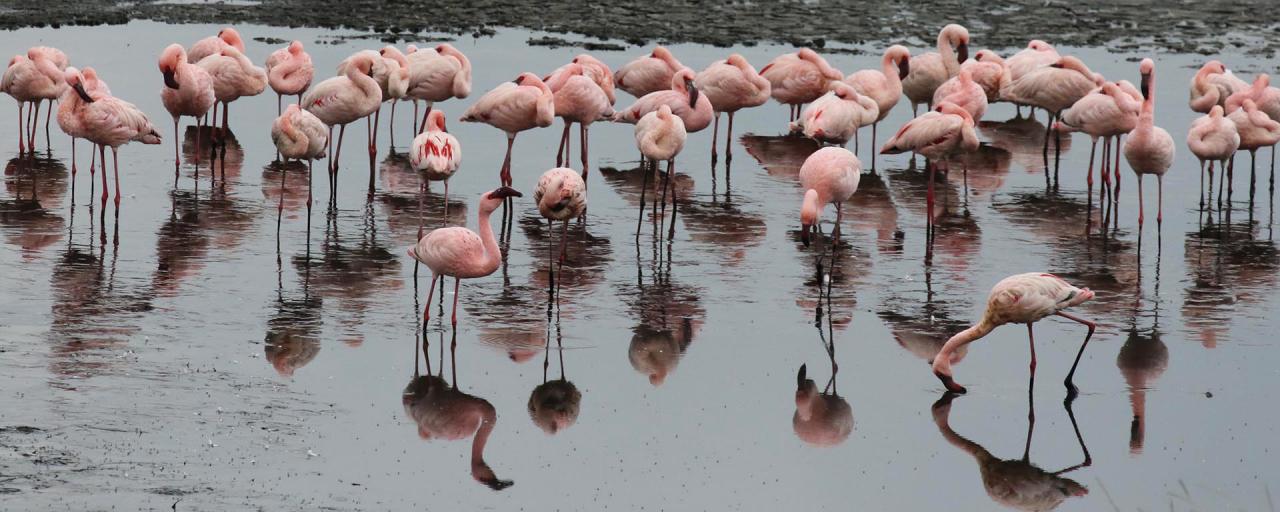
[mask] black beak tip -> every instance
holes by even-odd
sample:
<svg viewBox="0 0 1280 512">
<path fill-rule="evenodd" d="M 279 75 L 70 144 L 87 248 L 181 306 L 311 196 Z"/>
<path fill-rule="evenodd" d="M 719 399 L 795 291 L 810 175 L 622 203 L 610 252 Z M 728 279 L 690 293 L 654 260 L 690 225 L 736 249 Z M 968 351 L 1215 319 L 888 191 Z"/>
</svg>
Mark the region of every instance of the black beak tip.
<svg viewBox="0 0 1280 512">
<path fill-rule="evenodd" d="M 803 386 L 806 379 L 807 373 L 807 364 L 802 364 L 798 371 L 797 378 L 797 386 Z"/>
</svg>

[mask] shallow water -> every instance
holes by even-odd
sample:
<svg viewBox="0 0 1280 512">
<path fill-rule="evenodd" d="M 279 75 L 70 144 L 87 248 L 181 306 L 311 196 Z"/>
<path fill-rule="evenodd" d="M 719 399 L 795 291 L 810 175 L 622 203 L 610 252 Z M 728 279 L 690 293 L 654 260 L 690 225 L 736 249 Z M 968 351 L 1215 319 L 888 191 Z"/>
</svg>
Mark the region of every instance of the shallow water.
<svg viewBox="0 0 1280 512">
<path fill-rule="evenodd" d="M 102 211 L 82 143 L 73 185 L 68 139 L 54 128 L 52 155 L 23 161 L 9 142 L 0 210 L 0 354 L 0 497 L 6 509 L 165 508 L 192 509 L 261 508 L 402 509 L 421 506 L 472 509 L 773 509 L 786 506 L 992 509 L 1005 491 L 1058 493 L 1061 509 L 1264 509 L 1272 503 L 1274 421 L 1262 383 L 1275 374 L 1277 252 L 1267 170 L 1250 204 L 1247 172 L 1237 172 L 1230 210 L 1200 213 L 1197 163 L 1182 143 L 1193 114 L 1185 107 L 1186 85 L 1200 56 L 1158 55 L 1158 121 L 1178 142 L 1178 159 L 1167 180 L 1165 227 L 1157 228 L 1149 200 L 1146 230 L 1138 238 L 1134 175 L 1124 167 L 1118 231 L 1085 230 L 1100 210 L 1085 192 L 1088 138 L 1064 139 L 1059 186 L 1047 190 L 1041 150 L 1044 120 L 983 123 L 984 151 L 940 185 L 945 203 L 932 251 L 925 245 L 924 175 L 903 156 L 882 157 L 846 209 L 844 240 L 825 295 L 814 255 L 799 242 L 797 168 L 814 145 L 780 135 L 787 111 L 775 103 L 737 115 L 731 169 L 709 166 L 710 133 L 693 134 L 677 164 L 678 225 L 671 244 L 657 241 L 650 223 L 634 238 L 640 179 L 630 126 L 597 125 L 592 133 L 590 218 L 571 226 L 558 303 L 549 306 L 549 251 L 560 235 L 547 229 L 528 198 L 539 173 L 551 167 L 560 126 L 519 135 L 515 146 L 516 210 L 507 262 L 496 275 L 462 284 L 456 333 L 447 323 L 451 290 L 427 327 L 429 362 L 415 358 L 428 279 L 403 252 L 416 236 L 416 180 L 402 155 L 388 156 L 387 111 L 379 135 L 375 196 L 366 199 L 369 165 L 358 122 L 347 136 L 335 214 L 327 218 L 323 185 L 307 232 L 306 179 L 297 166 L 286 173 L 279 261 L 275 228 L 281 180 L 268 133 L 274 113 L 269 94 L 233 103 L 225 182 L 211 188 L 207 158 L 194 181 L 194 131 L 184 131 L 185 162 L 175 191 L 171 126 L 159 100 L 155 57 L 169 41 L 190 43 L 218 27 L 135 22 L 126 26 L 19 30 L 0 34 L 5 48 L 57 44 L 80 66 L 93 65 L 115 93 L 147 111 L 166 139 L 160 146 L 129 145 L 120 150 L 123 206 Z M 977 317 L 990 286 L 1009 273 L 1049 270 L 1099 293 L 1076 312 L 1101 324 L 1075 375 L 1082 394 L 1067 410 L 1061 382 L 1085 332 L 1063 320 L 1037 323 L 1038 379 L 1029 396 L 1025 331 L 1008 325 L 972 347 L 955 372 L 971 393 L 946 404 L 925 362 L 945 339 Z M 463 168 L 450 185 L 450 218 L 444 219 L 439 185 L 428 198 L 428 224 L 475 222 L 475 197 L 494 186 L 505 140 L 495 128 L 454 122 L 470 100 L 441 103 L 465 152 Z M 530 33 L 508 29 L 491 38 L 455 42 L 474 62 L 474 97 L 523 70 L 547 72 L 577 52 L 523 45 Z M 470 478 L 470 438 L 422 440 L 417 423 L 434 389 L 450 407 L 498 414 L 483 458 L 512 488 L 494 493 Z M 854 421 L 846 439 L 793 423 L 798 368 L 823 389 L 838 363 L 835 387 Z M 317 29 L 243 28 L 250 57 L 260 62 L 273 48 L 250 38 L 262 36 L 304 40 L 322 78 L 347 54 L 379 43 L 331 38 Z M 530 419 L 530 393 L 562 375 L 582 394 L 577 422 L 550 435 Z M 675 54 L 697 69 L 736 50 L 760 67 L 784 48 L 676 46 Z M 1137 56 L 1070 48 L 1108 78 L 1137 80 Z M 845 72 L 879 65 L 874 55 L 830 57 Z M 395 143 L 404 152 L 412 107 L 397 107 Z M 901 103 L 880 129 L 880 143 L 911 115 Z M 1232 67 L 1267 70 L 1274 62 L 1223 55 Z M 1019 462 L 1029 442 L 1029 462 L 1049 472 L 1082 464 L 1091 463 L 1054 479 Z M 642 50 L 599 55 L 616 68 Z M 1012 106 L 991 108 L 987 120 L 1012 119 Z M 429 368 L 445 378 L 406 387 Z M 0 122 L 0 140 L 14 140 L 15 122 Z M 864 130 L 860 155 L 868 168 L 871 145 Z M 1009 484 L 984 488 L 982 471 Z"/>
</svg>

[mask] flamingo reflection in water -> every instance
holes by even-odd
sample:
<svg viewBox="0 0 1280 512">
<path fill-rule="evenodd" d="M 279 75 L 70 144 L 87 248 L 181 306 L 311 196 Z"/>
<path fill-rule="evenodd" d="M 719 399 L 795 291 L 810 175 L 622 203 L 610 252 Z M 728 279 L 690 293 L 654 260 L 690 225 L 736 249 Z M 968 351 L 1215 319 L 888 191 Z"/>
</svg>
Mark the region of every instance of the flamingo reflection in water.
<svg viewBox="0 0 1280 512">
<path fill-rule="evenodd" d="M 542 383 L 532 390 L 528 403 L 528 411 L 532 422 L 549 435 L 553 435 L 570 427 L 576 422 L 580 409 L 582 394 L 574 384 L 566 379 L 565 375 L 559 301 L 557 297 L 554 301 L 554 307 L 548 307 L 546 341 L 544 348 L 543 373 Z M 548 380 L 548 370 L 550 361 L 551 341 L 551 328 L 554 323 L 556 346 L 560 378 Z M 554 309 L 554 321 L 551 319 Z"/>
<path fill-rule="evenodd" d="M 796 410 L 792 420 L 793 428 L 798 438 L 805 443 L 816 446 L 833 446 L 843 443 L 853 431 L 854 421 L 851 407 L 845 399 L 838 394 L 836 383 L 838 367 L 835 357 L 835 346 L 833 320 L 832 314 L 823 315 L 824 309 L 820 304 L 816 311 L 815 326 L 818 330 L 821 342 L 830 362 L 831 376 L 821 392 L 815 382 L 808 378 L 807 364 L 802 364 L 797 375 L 797 389 L 795 393 Z M 831 312 L 830 294 L 820 294 L 819 303 L 823 302 L 821 295 L 826 295 L 827 313 Z"/>
<path fill-rule="evenodd" d="M 996 456 L 977 443 L 957 434 L 948 423 L 953 400 L 957 395 L 947 392 L 932 407 L 932 416 L 935 424 L 947 442 L 971 455 L 978 464 L 983 485 L 990 498 L 1004 506 L 1019 510 L 1034 511 L 1045 511 L 1055 509 L 1069 498 L 1084 496 L 1089 490 L 1077 481 L 1061 476 L 1076 469 L 1092 465 L 1091 457 L 1081 435 L 1069 400 L 1064 404 L 1084 456 L 1082 463 L 1052 472 L 1046 471 L 1031 462 L 1029 453 L 1034 425 L 1034 404 L 1029 399 L 1028 430 L 1023 456 L 1019 459 L 1002 459 Z"/>
<path fill-rule="evenodd" d="M 472 437 L 471 460 L 470 465 L 472 478 L 494 490 L 502 490 L 514 484 L 512 480 L 503 480 L 497 477 L 484 458 L 484 449 L 496 425 L 497 417 L 496 410 L 492 404 L 484 399 L 461 391 L 457 385 L 456 372 L 456 358 L 451 356 L 454 362 L 452 369 L 453 384 L 442 379 L 444 362 L 442 354 L 437 375 L 431 375 L 429 365 L 427 375 L 419 374 L 416 358 L 414 376 L 402 393 L 402 402 L 407 416 L 417 424 L 418 435 L 424 440 L 437 439 L 452 441 Z M 456 349 L 456 329 L 453 333 L 452 346 Z M 424 356 L 428 352 L 425 343 L 422 348 Z"/>
</svg>

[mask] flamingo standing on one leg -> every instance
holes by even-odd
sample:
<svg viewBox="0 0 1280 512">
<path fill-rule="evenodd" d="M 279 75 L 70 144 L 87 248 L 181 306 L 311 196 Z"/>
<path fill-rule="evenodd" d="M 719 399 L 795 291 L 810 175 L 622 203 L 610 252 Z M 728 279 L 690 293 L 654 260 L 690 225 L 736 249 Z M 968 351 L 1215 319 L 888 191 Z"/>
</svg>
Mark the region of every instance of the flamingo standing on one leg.
<svg viewBox="0 0 1280 512">
<path fill-rule="evenodd" d="M 111 147 L 113 155 L 116 195 L 114 204 L 119 208 L 121 197 L 118 168 L 118 147 L 132 141 L 137 141 L 147 144 L 160 144 L 161 138 L 144 113 L 132 104 L 111 96 L 93 98 L 84 88 L 82 84 L 83 76 L 75 67 L 68 67 L 64 74 L 65 82 L 76 91 L 78 98 L 85 104 L 75 110 L 82 113 L 80 122 L 84 130 L 85 138 L 94 143 L 104 147 Z M 107 197 L 105 169 L 105 154 L 101 158 L 104 168 L 103 178 L 104 182 L 102 201 L 104 205 Z"/>
<path fill-rule="evenodd" d="M 304 49 L 303 45 L 300 41 L 294 40 L 286 48 L 278 49 L 270 54 L 266 62 L 266 69 L 269 86 L 278 96 L 277 109 L 279 115 L 282 110 L 282 97 L 286 95 L 297 95 L 301 102 L 301 96 L 310 85 L 314 77 L 314 67 L 310 56 Z"/>
<path fill-rule="evenodd" d="M 873 124 L 879 113 L 877 103 L 872 99 L 860 94 L 851 86 L 843 82 L 832 82 L 830 92 L 806 106 L 796 121 L 789 124 L 789 128 L 792 133 L 799 133 L 825 144 L 843 145 L 850 139 L 855 139 L 859 128 Z"/>
<path fill-rule="evenodd" d="M 419 203 L 418 207 L 419 223 L 418 238 L 422 237 L 422 203 L 428 181 L 444 181 L 445 192 L 444 197 L 446 219 L 448 212 L 449 179 L 459 168 L 462 156 L 460 143 L 455 137 L 447 132 L 444 111 L 431 111 L 428 117 L 427 129 L 413 139 L 409 157 L 412 167 L 417 170 L 422 181 L 419 192 Z"/>
<path fill-rule="evenodd" d="M 970 37 L 966 28 L 957 24 L 949 24 L 941 29 L 937 38 L 937 52 L 931 52 L 916 56 L 911 58 L 910 72 L 902 81 L 903 92 L 911 103 L 914 117 L 919 104 L 926 104 L 932 109 L 935 90 L 947 80 L 959 73 L 961 64 L 967 60 Z"/>
<path fill-rule="evenodd" d="M 1042 273 L 1025 273 L 1008 277 L 995 284 L 989 296 L 986 308 L 979 322 L 949 339 L 932 361 L 933 372 L 950 392 L 965 393 L 966 389 L 954 380 L 951 367 L 953 354 L 966 345 L 985 336 L 998 326 L 1011 323 L 1027 323 L 1031 351 L 1030 370 L 1034 374 L 1036 362 L 1032 324 L 1049 316 L 1057 315 L 1088 326 L 1088 333 L 1064 382 L 1071 397 L 1076 394 L 1073 376 L 1080 359 L 1096 328 L 1095 323 L 1063 311 L 1095 297 L 1089 288 L 1076 288 L 1054 274 Z"/>
<path fill-rule="evenodd" d="M 1142 183 L 1144 174 L 1154 174 L 1158 179 L 1158 208 L 1157 223 L 1162 225 L 1162 178 L 1171 166 L 1175 155 L 1175 144 L 1168 132 L 1162 128 L 1154 126 L 1155 81 L 1153 60 L 1146 58 L 1140 62 L 1141 82 L 1141 90 L 1144 100 L 1136 128 L 1130 134 L 1129 139 L 1124 148 L 1124 156 L 1138 178 L 1139 206 L 1138 224 L 1140 229 L 1143 223 L 1143 205 Z"/>
<path fill-rule="evenodd" d="M 1241 107 L 1245 99 L 1252 99 L 1258 108 L 1274 120 L 1280 121 L 1280 88 L 1270 86 L 1270 78 L 1268 74 L 1262 72 L 1255 79 L 1252 85 L 1248 88 L 1234 93 L 1225 100 L 1224 112 L 1233 112 Z"/>
<path fill-rule="evenodd" d="M 454 277 L 455 285 L 451 325 L 456 329 L 457 321 L 457 307 L 460 279 L 471 279 L 487 276 L 496 271 L 501 262 L 501 252 L 489 221 L 491 214 L 510 197 L 522 197 L 521 193 L 509 187 L 504 186 L 481 195 L 478 211 L 479 234 L 464 227 L 447 227 L 434 230 L 423 237 L 408 251 L 409 255 L 427 266 L 433 272 L 432 283 L 424 309 L 424 326 L 428 325 L 436 277 Z"/>
<path fill-rule="evenodd" d="M 441 102 L 453 98 L 463 99 L 469 96 L 471 88 L 471 65 L 466 56 L 448 43 L 444 43 L 434 49 L 420 50 L 410 44 L 407 57 L 409 64 L 410 85 L 405 96 L 413 100 L 415 111 L 415 136 L 426 127 L 426 122 L 435 102 Z M 419 100 L 427 101 L 427 107 L 419 127 L 417 117 Z"/>
<path fill-rule="evenodd" d="M 649 55 L 637 58 L 620 68 L 614 74 L 615 85 L 619 88 L 635 97 L 640 98 L 654 92 L 665 90 L 671 82 L 672 76 L 685 67 L 667 48 L 657 45 Z"/>
<path fill-rule="evenodd" d="M 967 110 L 975 121 L 981 121 L 987 109 L 988 103 L 986 90 L 974 80 L 971 69 L 961 69 L 957 75 L 947 80 L 936 89 L 931 104 L 939 104 L 945 101 L 951 102 Z"/>
<path fill-rule="evenodd" d="M 858 71 L 845 77 L 844 81 L 854 87 L 857 92 L 876 101 L 878 108 L 878 115 L 872 126 L 872 167 L 873 173 L 875 168 L 875 151 L 878 123 L 884 119 L 899 101 L 902 95 L 902 80 L 910 73 L 910 52 L 905 46 L 895 45 L 888 48 L 883 55 L 880 70 L 871 69 Z"/>
<path fill-rule="evenodd" d="M 1203 195 L 1205 162 L 1209 162 L 1210 185 L 1212 185 L 1212 162 L 1219 162 L 1221 172 L 1225 172 L 1227 162 L 1239 148 L 1241 140 L 1236 124 L 1224 116 L 1224 109 L 1219 105 L 1214 105 L 1210 110 L 1209 114 L 1193 121 L 1188 132 L 1187 144 L 1192 153 L 1199 159 L 1201 168 L 1201 187 Z M 1200 206 L 1203 207 L 1204 200 L 1202 196 Z"/>
<path fill-rule="evenodd" d="M 588 138 L 590 126 L 595 121 L 611 118 L 615 113 L 606 93 L 593 79 L 586 75 L 586 70 L 581 64 L 571 63 L 558 69 L 546 78 L 545 83 L 554 93 L 555 115 L 564 119 L 565 127 L 557 152 L 556 165 L 567 165 L 570 159 L 568 152 L 571 125 L 576 122 L 580 125 L 580 145 L 582 164 L 582 177 L 585 182 L 588 169 Z"/>
<path fill-rule="evenodd" d="M 1016 104 L 1042 108 L 1050 115 L 1046 128 L 1044 150 L 1047 155 L 1050 134 L 1056 119 L 1060 117 L 1062 111 L 1070 107 L 1101 84 L 1088 67 L 1077 58 L 1069 56 L 1061 58 L 1048 66 L 1036 68 L 1009 83 L 1000 93 L 1002 99 Z"/>
<path fill-rule="evenodd" d="M 198 62 L 206 57 L 220 53 L 224 46 L 232 46 L 241 53 L 245 53 L 245 47 L 242 39 L 240 35 L 234 28 L 227 27 L 220 30 L 216 36 L 207 37 L 200 40 L 193 44 L 188 54 L 188 59 L 192 62 Z"/>
<path fill-rule="evenodd" d="M 771 83 L 760 75 L 750 63 L 739 54 L 735 53 L 724 60 L 715 61 L 705 69 L 696 75 L 695 82 L 700 91 L 707 97 L 712 106 L 714 114 L 714 122 L 712 148 L 712 161 L 716 160 L 717 155 L 716 151 L 720 113 L 724 112 L 728 114 L 728 124 L 725 147 L 726 162 L 731 161 L 732 129 L 734 114 L 739 110 L 763 105 L 771 97 Z"/>
<path fill-rule="evenodd" d="M 212 76 L 203 68 L 188 62 L 186 52 L 180 44 L 170 44 L 161 54 L 158 65 L 163 77 L 164 87 L 161 91 L 162 103 L 173 118 L 174 127 L 175 180 L 176 185 L 180 163 L 178 126 L 181 116 L 193 116 L 197 123 L 197 144 L 199 144 L 199 129 L 203 118 L 216 102 L 216 98 Z M 196 175 L 198 180 L 200 152 L 197 146 L 196 157 Z"/>
<path fill-rule="evenodd" d="M 1213 105 L 1221 105 L 1226 107 L 1225 103 L 1229 97 L 1238 92 L 1249 89 L 1249 84 L 1238 78 L 1221 62 L 1217 60 L 1210 60 L 1200 68 L 1191 80 L 1189 106 L 1193 111 L 1201 113 L 1208 113 Z M 1227 109 L 1228 114 L 1232 113 L 1235 109 Z"/>
<path fill-rule="evenodd" d="M 512 183 L 511 170 L 512 147 L 516 136 L 519 132 L 538 127 L 546 127 L 552 124 L 555 111 L 554 94 L 548 86 L 534 74 L 526 72 L 520 74 L 514 81 L 502 83 L 481 97 L 477 102 L 467 109 L 461 118 L 461 122 L 481 122 L 495 127 L 507 133 L 507 150 L 500 172 L 501 184 L 510 188 Z"/>
<path fill-rule="evenodd" d="M 405 96 L 409 85 L 410 76 L 408 71 L 395 56 L 405 59 L 397 50 L 394 54 L 385 55 L 371 50 L 363 50 L 344 60 L 337 66 L 337 72 L 340 76 L 345 74 L 356 56 L 367 56 L 373 63 L 371 75 L 379 86 L 381 93 L 379 106 L 367 118 L 367 134 L 368 150 L 371 164 L 370 185 L 370 194 L 373 190 L 373 172 L 372 163 L 376 153 L 376 143 L 377 127 L 382 104 L 388 101 L 394 102 Z"/>
<path fill-rule="evenodd" d="M 242 53 L 234 47 L 227 45 L 218 53 L 204 58 L 197 63 L 201 67 L 211 76 L 216 100 L 222 104 L 222 123 L 220 134 L 224 141 L 230 135 L 229 126 L 229 103 L 242 97 L 255 96 L 263 92 L 267 85 L 268 78 L 265 70 L 256 66 Z"/>
<path fill-rule="evenodd" d="M 668 90 L 653 92 L 639 99 L 629 107 L 616 113 L 613 119 L 616 122 L 635 123 L 649 113 L 655 111 L 662 105 L 667 105 L 674 114 L 681 118 L 686 131 L 690 133 L 697 132 L 710 126 L 714 113 L 711 102 L 706 96 L 701 94 L 695 83 L 695 74 L 691 69 L 685 68 L 673 75 Z"/>
<path fill-rule="evenodd" d="M 378 109 L 381 103 L 382 92 L 372 75 L 374 60 L 370 55 L 360 55 L 352 59 L 344 75 L 326 79 L 308 90 L 303 96 L 302 107 L 316 116 L 329 127 L 329 172 L 331 201 L 336 189 L 336 176 L 342 140 L 346 125 L 371 114 Z M 333 126 L 339 126 L 339 133 L 336 146 L 333 142 Z"/>
<path fill-rule="evenodd" d="M 301 109 L 298 104 L 292 104 L 274 122 L 272 128 L 272 140 L 282 157 L 286 159 L 306 159 L 308 164 L 308 197 L 307 204 L 309 221 L 313 201 L 312 186 L 312 175 L 313 159 L 324 158 L 328 137 L 328 128 L 320 119 L 310 112 Z M 277 232 L 277 244 L 279 239 L 280 217 L 283 209 L 284 193 L 282 189 L 278 209 Z M 283 185 L 287 171 L 281 167 L 281 184 Z"/>
<path fill-rule="evenodd" d="M 828 204 L 834 204 L 837 212 L 835 225 L 832 232 L 834 245 L 838 246 L 843 203 L 849 199 L 856 191 L 860 180 L 861 166 L 858 157 L 843 147 L 824 147 L 810 155 L 803 164 L 799 172 L 799 177 L 804 194 L 801 211 L 802 240 L 806 248 L 810 243 L 810 231 L 817 225 L 823 208 Z"/>
<path fill-rule="evenodd" d="M 1272 119 L 1264 112 L 1259 109 L 1252 99 L 1245 99 L 1241 108 L 1231 113 L 1228 117 L 1236 126 L 1240 140 L 1238 149 L 1249 151 L 1251 158 L 1251 195 L 1255 180 L 1254 172 L 1256 168 L 1256 153 L 1258 149 L 1275 145 L 1280 142 L 1280 123 Z M 1230 168 L 1226 179 L 1230 182 L 1233 174 Z"/>
<path fill-rule="evenodd" d="M 687 135 L 683 120 L 674 114 L 670 106 L 662 103 L 655 112 L 650 112 L 636 122 L 635 133 L 636 144 L 641 154 L 647 161 L 650 168 L 641 169 L 645 173 L 641 189 L 640 208 L 636 235 L 638 239 L 645 205 L 644 193 L 649 187 L 649 175 L 657 173 L 657 162 L 667 161 L 668 181 L 674 182 L 674 159 L 683 148 Z M 675 220 L 673 212 L 672 229 L 673 233 Z M 666 191 L 665 184 L 662 192 L 665 197 Z"/>
<path fill-rule="evenodd" d="M 778 102 L 789 106 L 790 110 L 788 122 L 796 120 L 803 105 L 813 101 L 828 92 L 830 82 L 842 80 L 844 76 L 839 70 L 829 65 L 825 59 L 809 48 L 803 48 L 796 52 L 780 55 L 759 71 L 760 75 L 771 83 L 770 94 Z"/>
<path fill-rule="evenodd" d="M 557 221 L 562 221 L 559 261 L 562 265 L 565 258 L 567 239 L 567 229 L 569 220 L 580 217 L 586 212 L 587 206 L 586 184 L 579 174 L 571 169 L 560 167 L 546 171 L 539 179 L 533 197 L 540 213 L 551 224 Z"/>
<path fill-rule="evenodd" d="M 913 119 L 904 125 L 881 149 L 880 154 L 897 154 L 907 152 L 917 152 L 945 169 L 948 167 L 948 160 L 966 152 L 976 151 L 979 146 L 979 142 L 975 129 L 976 124 L 968 111 L 956 105 L 944 102 L 929 112 Z M 934 189 L 934 171 L 927 169 L 928 177 L 927 208 L 928 226 L 932 226 L 933 221 Z"/>
<path fill-rule="evenodd" d="M 1036 69 L 1048 66 L 1058 61 L 1061 57 L 1053 46 L 1043 40 L 1031 40 L 1026 47 L 1004 61 L 1010 72 L 1010 80 L 1016 80 Z"/>
</svg>

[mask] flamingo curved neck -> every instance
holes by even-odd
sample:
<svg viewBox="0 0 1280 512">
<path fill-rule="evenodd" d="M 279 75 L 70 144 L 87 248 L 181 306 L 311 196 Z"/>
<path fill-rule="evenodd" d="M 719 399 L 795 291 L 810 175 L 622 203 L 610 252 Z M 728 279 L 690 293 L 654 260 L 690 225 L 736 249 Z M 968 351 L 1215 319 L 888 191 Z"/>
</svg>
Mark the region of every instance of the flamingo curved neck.
<svg viewBox="0 0 1280 512">
<path fill-rule="evenodd" d="M 485 251 L 484 257 L 482 265 L 486 273 L 490 273 L 498 267 L 500 263 L 500 250 L 490 223 L 490 216 L 493 210 L 481 207 L 478 215 L 479 227 L 479 232 Z"/>
</svg>

